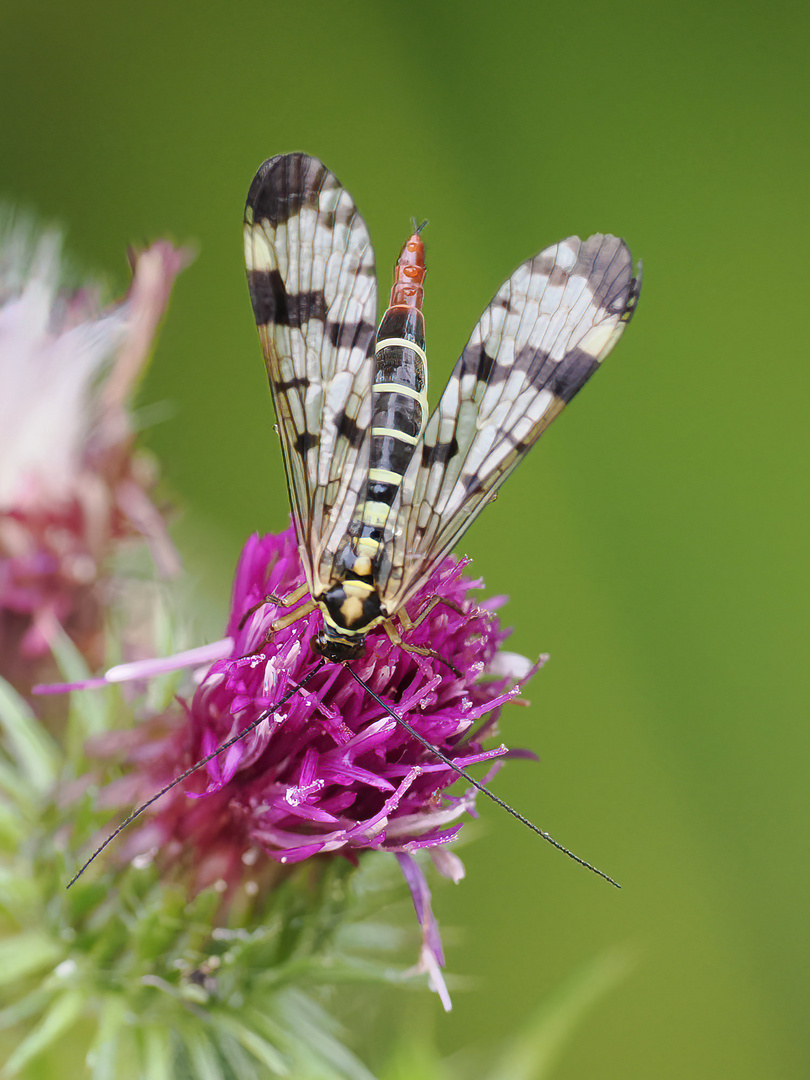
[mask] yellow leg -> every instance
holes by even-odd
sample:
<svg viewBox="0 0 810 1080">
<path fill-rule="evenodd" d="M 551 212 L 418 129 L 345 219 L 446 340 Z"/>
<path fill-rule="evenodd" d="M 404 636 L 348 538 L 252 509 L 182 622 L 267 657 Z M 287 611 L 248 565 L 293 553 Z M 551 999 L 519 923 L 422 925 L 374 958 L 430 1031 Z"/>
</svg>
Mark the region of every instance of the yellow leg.
<svg viewBox="0 0 810 1080">
<path fill-rule="evenodd" d="M 280 597 L 275 594 L 268 594 L 246 612 L 241 619 L 239 625 L 239 629 L 242 630 L 250 616 L 261 607 L 267 604 L 273 604 L 284 607 L 290 607 L 297 603 L 304 597 L 308 591 L 308 586 L 305 582 L 290 594 L 285 597 Z"/>
<path fill-rule="evenodd" d="M 460 605 L 453 601 L 440 596 L 433 596 L 420 613 L 415 620 L 410 617 L 406 609 L 402 608 L 397 614 L 403 629 L 407 631 L 417 628 L 440 602 L 460 614 L 466 614 L 465 610 Z"/>
<path fill-rule="evenodd" d="M 306 603 L 301 605 L 293 610 L 288 612 L 280 618 L 272 622 L 268 634 L 267 641 L 273 634 L 310 614 L 316 607 L 315 601 L 310 598 Z M 287 601 L 291 600 L 288 596 Z"/>
<path fill-rule="evenodd" d="M 315 601 L 310 598 L 307 602 L 289 611 L 285 615 L 271 623 L 264 637 L 260 643 L 249 655 L 255 655 L 261 652 L 276 633 L 311 613 L 316 607 Z M 289 607 L 290 596 L 287 599 Z"/>
<path fill-rule="evenodd" d="M 426 646 L 417 646 L 405 642 L 396 628 L 392 620 L 388 618 L 382 625 L 391 642 L 406 651 L 435 659 L 446 665 L 457 677 L 461 677 L 461 672 L 448 660 L 438 652 Z M 404 610 L 397 615 L 406 631 L 419 624 L 411 623 L 410 618 Z M 401 618 L 405 613 L 405 619 Z"/>
</svg>

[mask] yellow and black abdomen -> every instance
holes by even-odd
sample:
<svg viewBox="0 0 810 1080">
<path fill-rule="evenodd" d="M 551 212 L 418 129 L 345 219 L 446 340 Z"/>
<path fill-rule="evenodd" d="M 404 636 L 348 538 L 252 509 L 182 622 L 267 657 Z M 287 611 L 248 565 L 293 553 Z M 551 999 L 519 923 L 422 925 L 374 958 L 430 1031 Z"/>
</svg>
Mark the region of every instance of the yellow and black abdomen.
<svg viewBox="0 0 810 1080">
<path fill-rule="evenodd" d="M 427 420 L 427 369 L 424 320 L 422 309 L 425 270 L 424 243 L 416 231 L 406 243 L 395 268 L 395 278 L 389 306 L 380 323 L 375 344 L 375 370 L 372 391 L 372 421 L 368 481 L 357 515 L 350 530 L 354 560 L 352 575 L 372 582 L 374 560 L 378 552 L 388 514 Z"/>
<path fill-rule="evenodd" d="M 345 539 L 335 561 L 336 580 L 326 594 L 316 598 L 324 613 L 325 633 L 332 651 L 338 647 L 358 653 L 365 633 L 381 620 L 396 613 L 383 610 L 375 582 L 375 565 L 382 545 L 386 521 L 427 420 L 427 369 L 422 301 L 425 271 L 424 244 L 416 231 L 404 245 L 396 266 L 390 304 L 382 318 L 376 337 L 372 400 L 372 413 L 367 480 Z"/>
<path fill-rule="evenodd" d="M 382 320 L 377 336 L 375 378 L 372 393 L 372 423 L 368 489 L 365 519 L 370 526 L 382 515 L 384 521 L 427 420 L 425 338 L 422 312 L 417 309 L 389 308 Z"/>
</svg>

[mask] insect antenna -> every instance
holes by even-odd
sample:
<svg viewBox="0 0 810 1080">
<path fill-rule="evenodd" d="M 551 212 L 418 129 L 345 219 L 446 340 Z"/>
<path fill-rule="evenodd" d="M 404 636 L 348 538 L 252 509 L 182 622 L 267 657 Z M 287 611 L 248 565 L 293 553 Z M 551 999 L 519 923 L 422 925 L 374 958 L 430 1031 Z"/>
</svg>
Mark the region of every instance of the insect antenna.
<svg viewBox="0 0 810 1080">
<path fill-rule="evenodd" d="M 66 888 L 70 888 L 104 849 L 129 825 L 149 807 L 170 790 L 247 735 L 288 701 L 324 666 L 326 660 L 322 657 L 314 668 L 303 677 L 274 704 L 260 714 L 257 718 L 211 753 L 199 760 L 180 775 L 175 778 L 127 816 L 92 854 L 68 883 Z"/>
<path fill-rule="evenodd" d="M 422 231 L 429 223 L 429 219 L 424 219 L 421 224 L 417 224 L 417 219 L 414 217 L 411 218 L 414 234 L 420 235 Z"/>
<path fill-rule="evenodd" d="M 559 843 L 547 832 L 539 828 L 476 779 L 465 769 L 454 762 L 437 747 L 419 733 L 413 726 L 382 700 L 350 666 L 344 663 L 343 667 L 374 701 L 411 736 L 423 745 L 431 754 L 527 827 L 571 859 L 615 886 L 621 888 L 618 882 Z M 196 762 L 130 813 L 94 851 L 69 881 L 66 888 L 70 888 L 112 841 L 147 809 L 169 791 L 243 738 L 293 697 L 328 662 L 322 657 L 312 670 L 305 675 L 275 703 L 263 712 L 253 721 L 212 752 Z"/>
<path fill-rule="evenodd" d="M 382 700 L 348 664 L 343 664 L 345 668 L 356 682 L 371 696 L 380 707 L 445 765 L 449 767 L 498 805 L 561 852 L 583 867 L 591 871 L 616 887 L 621 888 L 618 882 L 559 843 L 547 832 L 539 828 L 477 780 L 466 770 L 455 763 L 440 750 L 420 734 L 409 723 Z"/>
</svg>

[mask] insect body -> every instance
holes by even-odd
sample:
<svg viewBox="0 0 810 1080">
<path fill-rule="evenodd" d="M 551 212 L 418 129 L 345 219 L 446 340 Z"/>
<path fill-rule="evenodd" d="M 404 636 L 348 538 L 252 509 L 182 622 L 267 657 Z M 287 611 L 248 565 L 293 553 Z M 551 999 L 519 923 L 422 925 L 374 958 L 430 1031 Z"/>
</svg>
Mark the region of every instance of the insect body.
<svg viewBox="0 0 810 1080">
<path fill-rule="evenodd" d="M 261 166 L 250 188 L 245 213 L 245 253 L 251 299 L 265 357 L 278 425 L 298 543 L 310 599 L 280 622 L 284 624 L 319 607 L 324 625 L 312 647 L 332 661 L 361 656 L 369 630 L 400 613 L 546 428 L 596 370 L 620 336 L 635 307 L 640 287 L 627 245 L 610 234 L 564 240 L 523 263 L 501 287 L 476 326 L 433 413 L 427 418 L 425 338 L 422 312 L 424 249 L 418 230 L 407 241 L 397 264 L 390 304 L 377 332 L 375 263 L 368 231 L 349 194 L 319 160 L 298 152 L 272 158 Z"/>
<path fill-rule="evenodd" d="M 369 629 L 388 617 L 375 583 L 375 566 L 385 540 L 385 525 L 414 449 L 419 442 L 428 417 L 424 320 L 421 308 L 425 273 L 424 244 L 416 231 L 404 245 L 397 265 L 389 306 L 376 333 L 371 394 L 371 420 L 367 482 L 335 562 L 340 581 L 319 598 L 324 614 L 324 633 L 315 642 L 316 649 L 331 658 L 357 656 L 363 649 L 363 641 Z"/>
<path fill-rule="evenodd" d="M 398 641 L 390 621 L 395 615 L 408 627 L 407 605 L 545 429 L 597 369 L 633 314 L 640 288 L 626 244 L 613 236 L 571 237 L 524 262 L 500 288 L 473 331 L 435 410 L 427 417 L 427 370 L 423 316 L 424 248 L 418 228 L 405 244 L 396 267 L 390 305 L 376 331 L 376 287 L 374 258 L 367 228 L 348 192 L 317 159 L 296 152 L 265 161 L 251 184 L 245 211 L 245 252 L 250 293 L 271 386 L 305 586 L 280 602 L 286 606 L 310 598 L 272 625 L 275 630 L 318 608 L 324 624 L 312 646 L 324 658 L 269 708 L 133 811 L 94 852 L 70 881 L 71 885 L 120 832 L 166 792 L 233 745 L 288 702 L 329 661 L 344 661 L 362 655 L 366 634 L 379 623 Z M 385 711 L 436 758 L 565 854 L 610 882 L 617 883 L 519 814 L 394 711 L 348 664 L 346 670 Z M 403 644 L 405 648 L 449 662 L 430 649 Z"/>
</svg>

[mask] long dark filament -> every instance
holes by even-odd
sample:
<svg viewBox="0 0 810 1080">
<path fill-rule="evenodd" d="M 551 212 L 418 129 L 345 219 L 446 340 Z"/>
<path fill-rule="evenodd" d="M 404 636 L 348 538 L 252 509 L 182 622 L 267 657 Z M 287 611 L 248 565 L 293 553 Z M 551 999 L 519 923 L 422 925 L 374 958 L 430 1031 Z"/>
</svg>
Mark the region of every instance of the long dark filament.
<svg viewBox="0 0 810 1080">
<path fill-rule="evenodd" d="M 444 764 L 452 769 L 479 791 L 557 849 L 580 865 L 596 874 L 616 887 L 621 888 L 618 882 L 559 843 L 547 832 L 539 828 L 477 780 L 462 767 L 455 763 L 440 750 L 415 730 L 412 725 L 399 715 L 374 692 L 365 682 L 348 664 L 343 664 L 345 668 L 356 682 L 374 699 L 381 708 Z"/>
<path fill-rule="evenodd" d="M 280 700 L 260 714 L 257 718 L 214 751 L 198 761 L 184 772 L 162 788 L 153 796 L 134 810 L 127 818 L 123 820 L 104 842 L 97 848 L 68 883 L 66 888 L 70 888 L 104 849 L 130 824 L 150 806 L 170 790 L 247 735 L 288 701 L 324 666 L 326 660 L 322 657 L 314 668 L 289 690 Z"/>
<path fill-rule="evenodd" d="M 618 882 L 559 843 L 547 832 L 539 828 L 477 780 L 465 769 L 454 762 L 438 748 L 420 734 L 413 726 L 382 700 L 348 664 L 343 664 L 344 668 L 375 702 L 411 736 L 421 743 L 431 754 L 523 824 L 571 859 L 620 889 Z M 197 762 L 162 788 L 125 818 L 86 861 L 68 883 L 67 888 L 71 887 L 98 856 L 121 832 L 167 792 L 239 741 L 293 697 L 328 662 L 322 657 L 314 668 L 289 690 L 279 701 L 261 713 L 258 717 L 215 750 Z"/>
</svg>

